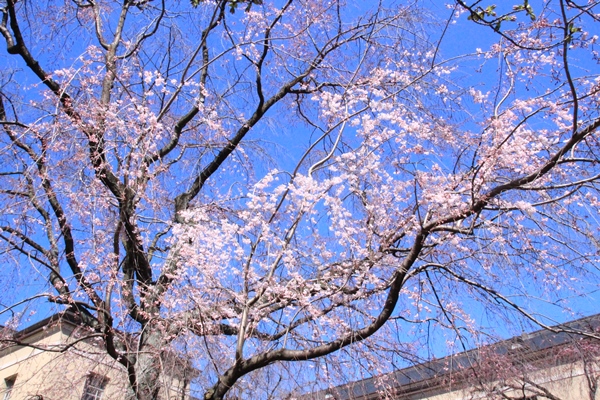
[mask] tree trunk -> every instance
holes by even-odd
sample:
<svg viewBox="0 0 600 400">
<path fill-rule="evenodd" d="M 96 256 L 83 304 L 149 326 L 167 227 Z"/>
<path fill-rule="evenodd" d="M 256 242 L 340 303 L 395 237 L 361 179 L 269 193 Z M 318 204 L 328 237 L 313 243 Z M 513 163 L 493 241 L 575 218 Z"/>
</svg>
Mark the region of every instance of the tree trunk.
<svg viewBox="0 0 600 400">
<path fill-rule="evenodd" d="M 170 377 L 161 376 L 161 353 L 164 346 L 164 342 L 161 338 L 161 334 L 159 330 L 153 329 L 147 326 L 141 337 L 135 366 L 136 382 L 136 388 L 134 388 L 135 395 L 137 400 L 154 400 L 158 399 L 162 379 L 169 379 Z"/>
</svg>

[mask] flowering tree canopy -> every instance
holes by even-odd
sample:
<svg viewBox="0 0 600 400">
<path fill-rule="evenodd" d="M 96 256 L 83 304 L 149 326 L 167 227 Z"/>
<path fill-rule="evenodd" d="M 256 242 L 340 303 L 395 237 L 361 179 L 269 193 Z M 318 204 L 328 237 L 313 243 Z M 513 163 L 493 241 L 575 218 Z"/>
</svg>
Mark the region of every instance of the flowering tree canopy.
<svg viewBox="0 0 600 400">
<path fill-rule="evenodd" d="M 229 393 L 243 393 L 249 379 L 265 379 L 270 393 L 315 380 L 335 381 L 333 365 L 343 366 L 350 377 L 362 368 L 345 364 L 358 353 L 369 366 L 379 360 L 422 357 L 432 328 L 443 341 L 472 340 L 495 318 L 549 323 L 542 314 L 578 307 L 574 300 L 598 289 L 598 208 L 600 96 L 597 50 L 600 2 L 579 0 L 505 2 L 497 7 L 492 2 L 459 0 L 443 8 L 423 8 L 418 2 L 318 0 L 211 0 L 184 2 L 157 0 L 0 0 L 0 32 L 6 44 L 0 75 L 0 237 L 4 281 L 15 291 L 3 296 L 4 312 L 41 301 L 75 309 L 89 327 L 102 335 L 102 347 L 127 370 L 132 391 L 138 400 L 157 397 L 161 354 L 174 350 L 186 355 L 203 372 L 196 384 L 206 399 L 221 399 Z M 19 291 L 17 276 L 32 284 Z M 478 48 L 470 48 L 465 39 L 479 39 Z M 305 365 L 319 368 L 297 374 Z"/>
</svg>

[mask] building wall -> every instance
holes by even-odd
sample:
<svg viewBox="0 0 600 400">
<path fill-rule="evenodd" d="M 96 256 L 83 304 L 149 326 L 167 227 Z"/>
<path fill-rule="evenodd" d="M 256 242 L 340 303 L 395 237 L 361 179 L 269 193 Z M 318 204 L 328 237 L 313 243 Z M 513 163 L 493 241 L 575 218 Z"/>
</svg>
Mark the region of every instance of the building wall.
<svg viewBox="0 0 600 400">
<path fill-rule="evenodd" d="M 56 350 L 63 349 L 66 344 L 82 339 L 76 327 L 64 323 L 41 329 L 27 337 L 25 341 L 35 347 L 10 346 L 0 350 L 0 400 L 4 400 L 7 380 L 16 376 L 9 400 L 81 400 L 86 382 L 91 373 L 108 378 L 102 400 L 127 400 L 132 393 L 128 386 L 127 375 L 124 367 L 107 355 L 100 346 L 96 345 L 89 339 L 78 341 L 76 345 L 63 352 L 39 349 L 34 347 L 52 348 Z M 170 390 L 162 390 L 160 398 L 166 400 L 182 399 L 190 397 L 181 393 L 182 386 L 178 380 L 163 377 L 164 381 L 171 383 Z"/>
<path fill-rule="evenodd" d="M 597 383 L 598 375 L 595 364 L 585 372 L 583 362 L 578 361 L 571 363 L 533 370 L 529 373 L 520 377 L 514 377 L 500 381 L 479 383 L 475 378 L 457 385 L 453 388 L 451 383 L 439 385 L 434 385 L 434 389 L 415 394 L 404 395 L 398 394 L 389 397 L 400 400 L 479 400 L 487 399 L 491 400 L 511 398 L 509 399 L 534 399 L 537 394 L 537 400 L 553 399 L 568 400 L 600 400 L 600 394 L 596 392 L 589 386 Z M 502 397 L 499 393 L 503 393 L 507 397 Z M 386 398 L 385 394 L 379 398 Z"/>
<path fill-rule="evenodd" d="M 9 347 L 0 351 L 0 383 L 6 391 L 6 379 L 16 376 L 14 387 L 12 388 L 11 399 L 25 399 L 42 395 L 44 400 L 77 400 L 81 399 L 87 377 L 91 372 L 109 378 L 103 399 L 125 399 L 127 395 L 127 381 L 123 369 L 105 355 L 103 356 L 92 343 L 79 342 L 78 345 L 64 352 L 47 351 L 32 347 Z M 26 340 L 35 346 L 54 347 L 57 351 L 66 344 L 76 339 L 72 329 L 67 329 L 63 326 L 54 326 L 36 333 Z"/>
</svg>

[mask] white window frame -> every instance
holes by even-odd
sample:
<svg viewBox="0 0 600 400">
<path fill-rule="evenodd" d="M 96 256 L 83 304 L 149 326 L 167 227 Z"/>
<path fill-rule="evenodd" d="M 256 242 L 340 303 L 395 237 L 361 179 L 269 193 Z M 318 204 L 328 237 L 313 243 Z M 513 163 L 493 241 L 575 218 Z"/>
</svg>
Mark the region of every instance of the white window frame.
<svg viewBox="0 0 600 400">
<path fill-rule="evenodd" d="M 94 373 L 87 374 L 87 376 L 81 400 L 101 400 L 103 397 L 104 391 L 106 387 L 109 380 L 108 377 Z"/>
<path fill-rule="evenodd" d="M 15 374 L 4 379 L 5 388 L 4 393 L 3 400 L 9 400 L 11 397 L 13 393 L 13 389 L 16 381 L 17 375 Z"/>
</svg>

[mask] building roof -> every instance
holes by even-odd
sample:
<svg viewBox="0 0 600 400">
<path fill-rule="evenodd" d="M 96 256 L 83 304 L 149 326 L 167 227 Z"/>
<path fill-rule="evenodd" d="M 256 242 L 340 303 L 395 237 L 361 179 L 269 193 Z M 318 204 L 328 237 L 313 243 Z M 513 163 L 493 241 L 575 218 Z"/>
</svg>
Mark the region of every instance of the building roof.
<svg viewBox="0 0 600 400">
<path fill-rule="evenodd" d="M 600 331 L 600 314 L 591 316 L 511 338 L 497 343 L 395 371 L 390 373 L 369 378 L 302 396 L 297 399 L 306 400 L 362 400 L 379 398 L 379 394 L 382 390 L 391 391 L 399 396 L 408 396 L 412 399 L 417 399 L 439 393 L 448 392 L 447 382 L 449 377 L 453 377 L 453 384 L 459 386 L 466 378 L 464 371 L 476 366 L 481 359 L 482 354 L 506 355 L 510 357 L 518 355 L 529 360 L 541 359 L 552 349 L 566 345 Z"/>
<path fill-rule="evenodd" d="M 54 314 L 20 330 L 15 330 L 8 327 L 0 326 L 0 350 L 9 350 L 19 348 L 22 344 L 35 342 L 36 339 L 31 339 L 43 331 L 45 335 L 56 331 L 49 328 L 62 328 L 68 327 L 70 331 L 74 330 L 82 324 L 81 318 L 70 308 L 62 312 Z"/>
<path fill-rule="evenodd" d="M 57 332 L 55 328 L 62 329 L 69 336 L 74 334 L 77 339 L 94 336 L 98 339 L 98 333 L 91 328 L 84 324 L 80 313 L 70 307 L 64 311 L 54 314 L 20 330 L 16 331 L 6 327 L 0 326 L 0 355 L 10 352 L 29 345 L 33 346 L 38 339 L 36 335 L 41 334 L 44 336 Z M 181 378 L 185 374 L 187 379 L 192 379 L 198 375 L 199 371 L 194 368 L 189 360 L 176 353 L 174 350 L 165 350 L 161 360 L 163 368 L 168 369 L 170 374 L 174 374 L 177 378 Z M 135 349 L 137 346 L 135 335 L 122 331 L 118 331 L 118 336 L 117 340 L 123 340 L 127 342 L 126 347 Z M 96 346 L 100 346 L 101 341 L 91 341 L 87 343 Z"/>
</svg>

